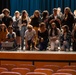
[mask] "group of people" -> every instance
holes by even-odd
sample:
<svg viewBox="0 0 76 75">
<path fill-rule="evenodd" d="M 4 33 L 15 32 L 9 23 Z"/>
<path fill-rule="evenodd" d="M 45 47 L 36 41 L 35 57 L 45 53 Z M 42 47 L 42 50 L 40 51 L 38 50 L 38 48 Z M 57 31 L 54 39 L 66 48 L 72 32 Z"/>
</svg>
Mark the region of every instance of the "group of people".
<svg viewBox="0 0 76 75">
<path fill-rule="evenodd" d="M 29 17 L 29 15 L 26 10 L 24 10 L 20 13 L 19 11 L 15 11 L 14 16 L 10 16 L 10 10 L 6 8 L 2 10 L 2 14 L 0 16 L 0 50 L 2 47 L 2 43 L 7 41 L 10 42 L 14 42 L 15 45 L 14 46 L 19 48 L 20 46 L 22 51 L 24 48 L 24 46 L 26 50 L 38 50 L 42 51 L 47 50 L 48 47 L 50 47 L 50 50 L 59 50 L 59 49 L 63 51 L 68 51 L 66 50 L 70 51 L 71 46 L 74 52 L 75 50 L 76 52 L 76 11 L 73 13 L 72 13 L 70 8 L 69 7 L 65 7 L 64 9 L 64 13 L 62 13 L 60 8 L 55 8 L 54 7 L 53 12 L 50 16 L 49 13 L 47 10 L 44 10 L 42 13 L 37 10 L 34 11 L 33 15 Z"/>
</svg>

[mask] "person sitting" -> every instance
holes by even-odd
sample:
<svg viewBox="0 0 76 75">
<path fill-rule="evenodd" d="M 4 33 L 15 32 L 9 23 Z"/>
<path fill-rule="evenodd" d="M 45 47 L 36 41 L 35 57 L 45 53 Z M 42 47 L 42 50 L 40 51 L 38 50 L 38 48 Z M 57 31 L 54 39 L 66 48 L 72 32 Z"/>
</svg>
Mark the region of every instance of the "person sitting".
<svg viewBox="0 0 76 75">
<path fill-rule="evenodd" d="M 13 47 L 16 48 L 17 46 L 16 38 L 16 34 L 17 33 L 13 32 L 13 28 L 14 27 L 10 26 L 8 28 L 8 34 L 6 36 L 6 40 L 9 42 L 14 42 Z"/>
<path fill-rule="evenodd" d="M 36 31 L 34 30 L 32 25 L 27 25 L 27 30 L 25 32 L 25 38 L 26 50 L 30 50 L 31 48 L 32 45 L 32 50 L 35 49 L 37 49 L 35 43 Z"/>
<path fill-rule="evenodd" d="M 2 43 L 6 41 L 6 36 L 8 33 L 8 32 L 7 28 L 5 24 L 1 24 L 0 27 L 0 50 L 2 47 Z"/>
<path fill-rule="evenodd" d="M 60 33 L 60 29 L 56 27 L 56 23 L 54 21 L 51 25 L 51 29 L 49 31 L 49 43 L 51 47 L 51 50 L 58 50 L 59 44 Z"/>
<path fill-rule="evenodd" d="M 61 50 L 67 51 L 70 50 L 71 43 L 71 39 L 72 35 L 71 37 L 71 31 L 70 31 L 68 26 L 66 25 L 65 25 L 61 28 L 63 28 L 63 32 L 60 36 L 60 38 Z"/>
<path fill-rule="evenodd" d="M 48 31 L 46 27 L 46 24 L 43 22 L 41 22 L 39 26 L 38 34 L 39 44 L 39 50 L 42 51 L 47 49 L 48 43 Z"/>
</svg>

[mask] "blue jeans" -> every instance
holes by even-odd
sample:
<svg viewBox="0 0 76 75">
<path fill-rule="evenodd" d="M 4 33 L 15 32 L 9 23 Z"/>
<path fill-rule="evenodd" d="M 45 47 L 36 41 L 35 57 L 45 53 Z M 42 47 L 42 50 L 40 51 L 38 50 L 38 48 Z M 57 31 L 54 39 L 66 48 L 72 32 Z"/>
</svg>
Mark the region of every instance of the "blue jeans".
<svg viewBox="0 0 76 75">
<path fill-rule="evenodd" d="M 49 40 L 44 40 L 44 41 L 39 43 L 39 47 L 40 51 L 46 50 L 47 49 L 48 41 Z"/>
<path fill-rule="evenodd" d="M 22 26 L 21 29 L 21 48 L 23 51 L 24 43 L 24 38 L 25 32 L 27 28 L 26 26 Z"/>
<path fill-rule="evenodd" d="M 60 47 L 66 51 L 67 49 L 70 50 L 70 43 L 66 41 L 63 41 L 63 45 Z"/>
</svg>

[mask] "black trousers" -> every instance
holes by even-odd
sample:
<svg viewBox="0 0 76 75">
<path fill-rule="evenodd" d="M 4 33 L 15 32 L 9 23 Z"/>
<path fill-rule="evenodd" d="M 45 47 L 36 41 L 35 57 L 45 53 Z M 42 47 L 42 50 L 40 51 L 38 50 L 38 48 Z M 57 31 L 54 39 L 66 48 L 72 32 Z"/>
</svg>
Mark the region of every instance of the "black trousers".
<svg viewBox="0 0 76 75">
<path fill-rule="evenodd" d="M 32 46 L 32 51 L 34 48 L 35 43 L 31 40 L 30 40 L 28 41 L 27 42 L 28 46 L 27 50 L 30 50 Z"/>
</svg>

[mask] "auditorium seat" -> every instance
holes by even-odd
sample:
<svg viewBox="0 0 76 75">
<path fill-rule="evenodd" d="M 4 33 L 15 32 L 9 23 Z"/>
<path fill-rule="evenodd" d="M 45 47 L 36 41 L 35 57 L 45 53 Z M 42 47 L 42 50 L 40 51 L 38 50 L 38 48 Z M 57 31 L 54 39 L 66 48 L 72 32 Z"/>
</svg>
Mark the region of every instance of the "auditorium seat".
<svg viewBox="0 0 76 75">
<path fill-rule="evenodd" d="M 76 75 L 76 70 L 70 69 L 61 69 L 57 70 L 57 73 L 69 73 L 73 75 Z"/>
<path fill-rule="evenodd" d="M 72 69 L 76 70 L 76 66 L 72 65 L 71 66 L 67 65 L 62 67 L 64 68 L 62 69 Z"/>
<path fill-rule="evenodd" d="M 12 68 L 16 68 L 16 65 L 14 64 L 3 64 L 0 66 L 8 69 L 8 71 L 11 71 Z"/>
<path fill-rule="evenodd" d="M 51 75 L 71 75 L 73 74 L 67 73 L 54 73 Z"/>
<path fill-rule="evenodd" d="M 20 75 L 26 75 L 26 73 L 30 72 L 30 69 L 26 68 L 14 68 L 10 71 L 14 72 L 18 72 L 22 74 Z"/>
<path fill-rule="evenodd" d="M 60 70 L 60 66 L 56 65 L 44 65 L 43 68 L 45 68 L 52 69 L 55 73 L 59 68 Z"/>
<path fill-rule="evenodd" d="M 35 72 L 42 72 L 47 74 L 48 75 L 52 75 L 53 74 L 53 70 L 49 69 L 42 68 L 38 68 L 33 71 Z"/>
<path fill-rule="evenodd" d="M 0 75 L 22 75 L 20 73 L 16 72 L 1 72 Z"/>
<path fill-rule="evenodd" d="M 39 72 L 29 72 L 25 75 L 47 75 L 47 74 Z"/>
<path fill-rule="evenodd" d="M 8 71 L 8 69 L 3 67 L 0 67 L 0 73 L 6 71 Z"/>
<path fill-rule="evenodd" d="M 21 64 L 17 67 L 26 68 L 30 69 L 31 72 L 35 71 L 33 70 L 37 68 L 33 65 L 29 64 Z"/>
</svg>

